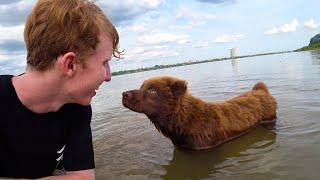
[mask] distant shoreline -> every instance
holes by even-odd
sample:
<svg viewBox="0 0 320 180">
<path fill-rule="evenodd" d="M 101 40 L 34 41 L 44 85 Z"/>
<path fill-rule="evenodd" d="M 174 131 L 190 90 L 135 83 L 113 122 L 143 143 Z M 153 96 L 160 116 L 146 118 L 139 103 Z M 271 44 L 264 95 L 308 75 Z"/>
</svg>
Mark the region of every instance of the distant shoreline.
<svg viewBox="0 0 320 180">
<path fill-rule="evenodd" d="M 206 63 L 210 62 L 227 60 L 232 59 L 237 59 L 250 57 L 261 56 L 272 55 L 276 54 L 280 54 L 296 52 L 296 50 L 291 50 L 289 51 L 274 52 L 268 53 L 262 53 L 258 54 L 250 55 L 237 56 L 232 58 L 231 57 L 217 58 L 206 60 L 194 61 L 190 61 L 181 63 L 166 65 L 156 65 L 152 67 L 141 68 L 132 70 L 128 70 L 113 72 L 112 75 L 113 76 L 128 74 L 141 72 L 155 70 L 159 69 L 163 69 L 175 67 L 191 65 L 196 64 Z"/>
<path fill-rule="evenodd" d="M 320 49 L 320 42 L 318 43 L 317 43 L 303 47 L 303 48 L 296 50 L 297 52 L 302 51 L 308 51 L 313 50 Z"/>
</svg>

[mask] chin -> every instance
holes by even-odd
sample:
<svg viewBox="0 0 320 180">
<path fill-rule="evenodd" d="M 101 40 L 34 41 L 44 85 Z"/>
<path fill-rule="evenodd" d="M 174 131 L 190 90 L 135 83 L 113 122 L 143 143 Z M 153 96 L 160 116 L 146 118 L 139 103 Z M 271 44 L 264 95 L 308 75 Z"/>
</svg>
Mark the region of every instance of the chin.
<svg viewBox="0 0 320 180">
<path fill-rule="evenodd" d="M 85 106 L 90 105 L 92 100 L 92 97 L 89 97 L 85 99 L 82 99 L 75 103 Z"/>
</svg>

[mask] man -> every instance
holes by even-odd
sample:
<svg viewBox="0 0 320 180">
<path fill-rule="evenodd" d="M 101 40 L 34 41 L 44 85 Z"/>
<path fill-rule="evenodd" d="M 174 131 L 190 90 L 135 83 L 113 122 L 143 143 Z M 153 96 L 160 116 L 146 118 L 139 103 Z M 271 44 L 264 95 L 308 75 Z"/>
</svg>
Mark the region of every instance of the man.
<svg viewBox="0 0 320 180">
<path fill-rule="evenodd" d="M 119 58 L 121 53 L 118 49 L 119 37 L 115 28 L 100 9 L 93 3 L 86 0 L 39 0 L 33 8 L 26 21 L 24 35 L 27 51 L 27 71 L 20 76 L 0 75 L 0 178 L 33 178 L 56 179 L 94 179 L 94 158 L 90 125 L 92 113 L 90 103 L 98 88 L 103 82 L 112 80 L 109 64 L 112 55 Z M 66 172 L 63 176 L 51 176 L 54 170 L 62 165 Z"/>
</svg>

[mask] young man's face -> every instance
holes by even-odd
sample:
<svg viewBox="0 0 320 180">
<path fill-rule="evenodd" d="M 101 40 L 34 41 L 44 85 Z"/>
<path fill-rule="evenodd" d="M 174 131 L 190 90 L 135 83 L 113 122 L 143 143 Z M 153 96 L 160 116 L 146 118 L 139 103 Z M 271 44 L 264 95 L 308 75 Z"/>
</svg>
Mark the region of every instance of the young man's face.
<svg viewBox="0 0 320 180">
<path fill-rule="evenodd" d="M 99 38 L 99 43 L 96 50 L 95 54 L 91 55 L 86 61 L 84 66 L 82 66 L 76 75 L 72 93 L 73 101 L 78 104 L 87 105 L 91 103 L 92 97 L 96 95 L 96 91 L 101 84 L 105 81 L 111 81 L 111 72 L 109 64 L 113 51 L 112 41 L 109 37 L 100 35 Z"/>
</svg>

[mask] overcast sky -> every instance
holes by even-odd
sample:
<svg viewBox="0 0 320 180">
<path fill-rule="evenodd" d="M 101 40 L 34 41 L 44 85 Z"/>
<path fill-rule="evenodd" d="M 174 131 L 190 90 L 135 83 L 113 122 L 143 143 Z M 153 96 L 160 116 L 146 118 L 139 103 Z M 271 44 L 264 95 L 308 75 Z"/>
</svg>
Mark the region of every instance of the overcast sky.
<svg viewBox="0 0 320 180">
<path fill-rule="evenodd" d="M 170 64 L 192 60 L 202 60 L 213 58 L 229 56 L 230 49 L 236 47 L 239 55 L 288 50 L 293 50 L 308 44 L 311 37 L 320 32 L 319 0 L 192 0 L 97 0 L 97 4 L 101 7 L 114 23 L 120 35 L 120 47 L 125 50 L 124 60 L 116 61 L 112 60 L 111 67 L 113 71 L 151 66 L 158 64 Z M 32 0 L 0 0 L 0 74 L 15 74 L 23 72 L 25 68 L 25 61 L 26 52 L 23 40 L 23 31 L 25 18 L 36 1 Z"/>
</svg>

